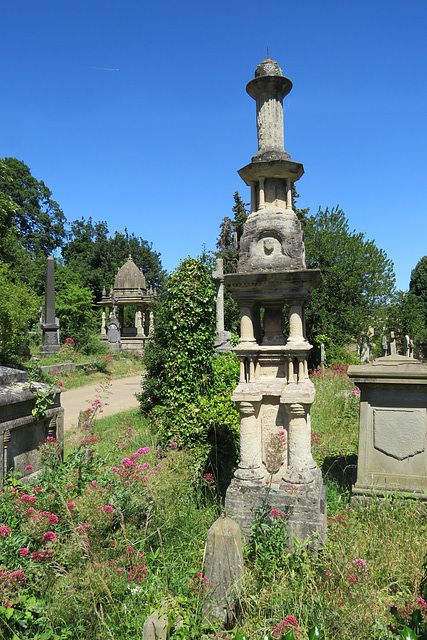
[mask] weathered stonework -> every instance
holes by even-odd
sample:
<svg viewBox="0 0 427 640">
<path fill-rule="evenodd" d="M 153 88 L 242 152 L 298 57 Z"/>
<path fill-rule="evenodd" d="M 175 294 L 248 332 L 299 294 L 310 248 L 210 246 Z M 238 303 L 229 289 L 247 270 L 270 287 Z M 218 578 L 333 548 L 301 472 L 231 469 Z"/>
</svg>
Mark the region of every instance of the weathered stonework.
<svg viewBox="0 0 427 640">
<path fill-rule="evenodd" d="M 414 358 L 397 355 L 391 355 L 376 359 L 372 364 L 350 367 L 348 371 L 349 376 L 361 390 L 360 406 L 359 445 L 357 480 L 353 488 L 353 496 L 368 496 L 398 492 L 411 493 L 423 500 L 427 500 L 427 368 Z"/>
<path fill-rule="evenodd" d="M 314 399 L 314 387 L 308 376 L 307 360 L 311 347 L 305 336 L 304 308 L 313 290 L 321 281 L 320 271 L 306 269 L 303 231 L 292 206 L 292 186 L 304 173 L 302 164 L 291 161 L 283 146 L 283 97 L 290 91 L 292 84 L 274 61 L 266 60 L 259 65 L 246 91 L 257 101 L 258 149 L 250 164 L 238 172 L 251 189 L 251 212 L 245 224 L 240 243 L 240 254 L 237 273 L 224 276 L 224 281 L 239 305 L 241 318 L 241 336 L 235 351 L 240 361 L 240 381 L 232 396 L 240 413 L 240 462 L 226 495 L 227 514 L 238 522 L 243 532 L 247 534 L 255 512 L 265 498 L 266 482 L 270 482 L 270 473 L 266 465 L 266 453 L 271 437 L 284 430 L 287 435 L 287 445 L 282 464 L 274 473 L 268 501 L 271 506 L 288 513 L 289 533 L 301 542 L 310 539 L 316 547 L 324 541 L 326 533 L 326 493 L 321 474 L 311 455 L 310 409 Z M 286 304 L 288 311 L 288 336 L 284 335 L 285 319 L 282 311 Z"/>
<path fill-rule="evenodd" d="M 147 288 L 145 277 L 141 270 L 136 266 L 130 255 L 126 262 L 117 272 L 114 284 L 108 296 L 104 286 L 101 302 L 96 303 L 102 307 L 101 340 L 108 342 L 111 351 L 123 350 L 133 352 L 142 351 L 147 341 L 151 338 L 153 331 L 153 317 L 152 306 L 157 294 L 155 289 Z M 136 307 L 134 327 L 124 327 L 124 309 L 128 306 Z"/>
<path fill-rule="evenodd" d="M 60 403 L 60 389 L 55 389 L 53 401 L 42 417 L 33 417 L 32 412 L 35 405 L 35 400 L 37 389 L 43 392 L 48 390 L 48 386 L 40 383 L 28 383 L 26 372 L 0 366 L 0 435 L 1 457 L 0 488 L 3 484 L 3 478 L 10 472 L 20 472 L 24 478 L 31 479 L 42 467 L 39 452 L 39 446 L 49 436 L 55 437 L 62 447 L 63 440 L 63 419 L 64 411 Z M 29 465 L 33 469 L 26 469 Z"/>
</svg>

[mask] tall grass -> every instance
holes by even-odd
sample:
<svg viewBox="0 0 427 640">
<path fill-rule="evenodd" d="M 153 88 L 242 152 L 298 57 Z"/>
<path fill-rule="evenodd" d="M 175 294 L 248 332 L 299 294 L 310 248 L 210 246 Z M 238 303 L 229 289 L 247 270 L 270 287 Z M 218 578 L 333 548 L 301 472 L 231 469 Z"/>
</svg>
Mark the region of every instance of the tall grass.
<svg viewBox="0 0 427 640">
<path fill-rule="evenodd" d="M 427 522 L 423 504 L 394 497 L 387 500 L 374 499 L 363 508 L 353 509 L 350 500 L 351 475 L 356 461 L 358 397 L 344 370 L 337 367 L 313 376 L 317 397 L 312 413 L 313 453 L 322 469 L 328 490 L 329 527 L 326 545 L 315 561 L 301 545 L 293 555 L 287 555 L 285 544 L 269 567 L 259 565 L 256 559 L 246 563 L 246 579 L 234 628 L 225 632 L 202 626 L 201 610 L 204 594 L 202 584 L 194 577 L 203 570 L 203 556 L 207 530 L 217 518 L 221 507 L 213 478 L 202 476 L 191 453 L 171 444 L 164 450 L 156 450 L 156 437 L 136 410 L 103 420 L 94 420 L 95 408 L 85 416 L 78 444 L 66 445 L 65 464 L 59 464 L 56 443 L 48 442 L 41 448 L 46 465 L 36 487 L 22 486 L 18 479 L 12 477 L 0 498 L 0 631 L 4 639 L 92 640 L 141 638 L 145 617 L 162 605 L 170 617 L 173 638 L 232 638 L 239 631 L 250 640 L 261 640 L 267 632 L 278 638 L 284 621 L 291 615 L 297 620 L 301 640 L 308 640 L 308 630 L 316 624 L 325 640 L 376 639 L 398 638 L 403 618 L 397 626 L 390 607 L 394 604 L 408 620 L 413 609 L 425 612 L 422 600 L 425 569 Z M 181 631 L 173 624 L 180 619 Z"/>
</svg>

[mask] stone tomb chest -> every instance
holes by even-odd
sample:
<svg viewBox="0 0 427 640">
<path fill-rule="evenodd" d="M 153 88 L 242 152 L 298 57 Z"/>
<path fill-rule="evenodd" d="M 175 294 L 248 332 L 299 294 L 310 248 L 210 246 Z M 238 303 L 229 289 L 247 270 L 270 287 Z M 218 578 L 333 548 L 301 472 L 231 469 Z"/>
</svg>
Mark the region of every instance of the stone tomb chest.
<svg viewBox="0 0 427 640">
<path fill-rule="evenodd" d="M 60 388 L 53 390 L 53 404 L 49 405 L 43 415 L 33 416 L 32 412 L 34 408 L 37 391 L 44 392 L 48 391 L 47 385 L 36 383 L 28 383 L 26 372 L 0 366 L 0 454 L 1 458 L 0 477 L 0 488 L 4 478 L 9 472 L 20 472 L 24 478 L 30 479 L 42 468 L 39 453 L 39 446 L 49 436 L 55 437 L 59 441 L 61 446 L 63 441 L 63 418 L 64 410 L 60 404 Z"/>
<path fill-rule="evenodd" d="M 427 368 L 419 361 L 399 355 L 392 355 L 376 359 L 372 364 L 349 367 L 348 375 L 361 390 L 357 481 L 352 492 L 357 495 L 369 495 L 399 492 L 409 492 L 427 501 L 427 451 L 426 444 L 427 422 Z"/>
</svg>

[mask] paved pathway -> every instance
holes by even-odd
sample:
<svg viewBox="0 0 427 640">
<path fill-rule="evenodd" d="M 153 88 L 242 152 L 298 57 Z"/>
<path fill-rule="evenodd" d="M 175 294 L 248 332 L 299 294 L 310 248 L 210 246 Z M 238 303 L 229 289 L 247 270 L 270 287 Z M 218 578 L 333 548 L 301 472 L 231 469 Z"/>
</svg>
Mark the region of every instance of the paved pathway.
<svg viewBox="0 0 427 640">
<path fill-rule="evenodd" d="M 64 427 L 65 433 L 77 425 L 79 414 L 81 410 L 87 408 L 96 397 L 100 398 L 103 403 L 103 412 L 100 417 L 109 416 L 130 409 L 138 407 L 139 404 L 134 394 L 141 391 L 141 375 L 116 379 L 111 382 L 106 394 L 102 392 L 100 383 L 75 389 L 66 390 L 61 395 L 61 404 L 64 408 Z"/>
</svg>

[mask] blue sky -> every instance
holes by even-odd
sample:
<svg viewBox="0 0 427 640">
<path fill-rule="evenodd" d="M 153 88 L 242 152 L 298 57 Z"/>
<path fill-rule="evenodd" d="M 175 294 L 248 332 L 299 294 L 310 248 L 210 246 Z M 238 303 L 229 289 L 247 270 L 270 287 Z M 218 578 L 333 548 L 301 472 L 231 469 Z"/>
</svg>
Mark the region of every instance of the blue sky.
<svg viewBox="0 0 427 640">
<path fill-rule="evenodd" d="M 48 185 L 69 221 L 79 218 L 107 221 L 111 233 L 126 228 L 152 243 L 167 270 L 173 270 L 186 255 L 199 256 L 203 244 L 213 250 L 222 217 L 230 214 L 235 189 L 249 202 L 249 192 L 237 173 L 257 150 L 254 101 L 244 91 L 258 63 L 266 57 L 266 46 L 295 86 L 285 101 L 285 147 L 293 159 L 304 164 L 305 174 L 297 184 L 301 207 L 309 206 L 312 212 L 339 204 L 348 217 L 352 229 L 363 232 L 394 261 L 398 288 L 408 289 L 411 270 L 426 253 L 427 165 L 425 146 L 427 141 L 427 3 L 423 0 L 327 1 L 248 0 L 182 1 L 42 0 L 16 0 L 2 3 L 0 29 L 2 96 L 0 103 L 0 157 L 14 156 L 28 164 L 34 176 Z"/>
</svg>

